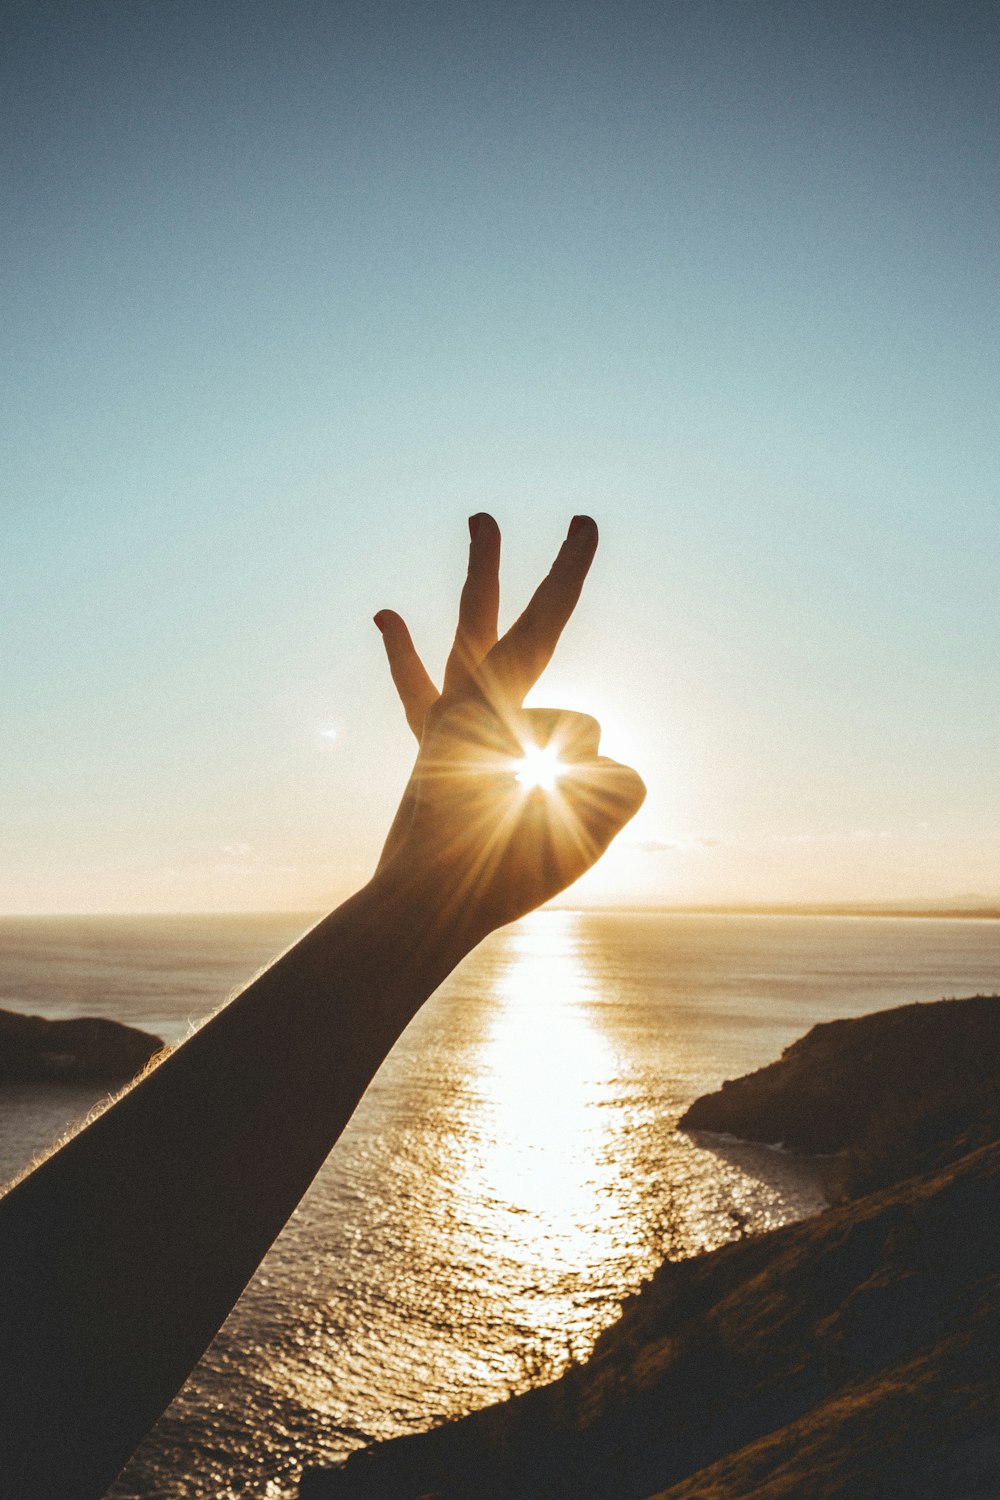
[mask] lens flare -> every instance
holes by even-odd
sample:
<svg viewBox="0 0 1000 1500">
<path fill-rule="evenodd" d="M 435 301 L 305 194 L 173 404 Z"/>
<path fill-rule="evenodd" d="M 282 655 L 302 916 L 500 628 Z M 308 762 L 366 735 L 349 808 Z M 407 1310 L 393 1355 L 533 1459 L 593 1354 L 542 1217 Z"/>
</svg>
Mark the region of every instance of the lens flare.
<svg viewBox="0 0 1000 1500">
<path fill-rule="evenodd" d="M 515 776 L 517 781 L 525 791 L 537 789 L 547 792 L 554 790 L 560 776 L 565 772 L 566 768 L 559 758 L 558 751 L 553 744 L 543 746 L 535 745 L 525 745 L 523 758 L 515 763 Z"/>
</svg>

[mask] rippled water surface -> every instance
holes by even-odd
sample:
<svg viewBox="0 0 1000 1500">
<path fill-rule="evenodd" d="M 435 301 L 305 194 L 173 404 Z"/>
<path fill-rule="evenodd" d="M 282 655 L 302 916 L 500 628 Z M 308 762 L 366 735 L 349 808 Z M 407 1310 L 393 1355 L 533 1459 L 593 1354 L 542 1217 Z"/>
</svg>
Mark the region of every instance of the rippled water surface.
<svg viewBox="0 0 1000 1500">
<path fill-rule="evenodd" d="M 745 1224 L 761 1228 L 812 1212 L 821 1202 L 808 1168 L 778 1153 L 751 1147 L 706 1148 L 675 1132 L 676 1118 L 695 1095 L 771 1059 L 812 1023 L 907 1001 L 1000 988 L 1000 922 L 544 912 L 496 935 L 464 963 L 413 1023 L 375 1081 L 346 1133 L 205 1358 L 111 1493 L 123 1497 L 287 1497 L 304 1463 L 331 1460 L 370 1438 L 415 1430 L 544 1378 L 587 1350 L 626 1294 L 661 1260 L 718 1244 Z M 306 919 L 268 918 L 0 919 L 0 1004 L 48 1015 L 108 1014 L 177 1039 L 301 932 Z M 0 1176 L 11 1175 L 94 1102 L 93 1092 L 22 1085 L 0 1088 Z"/>
</svg>

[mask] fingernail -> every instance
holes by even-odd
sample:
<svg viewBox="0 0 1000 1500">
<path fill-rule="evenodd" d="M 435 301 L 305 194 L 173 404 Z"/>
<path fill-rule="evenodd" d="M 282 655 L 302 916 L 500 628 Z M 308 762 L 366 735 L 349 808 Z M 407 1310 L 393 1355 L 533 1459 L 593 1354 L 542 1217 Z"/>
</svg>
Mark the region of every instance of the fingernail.
<svg viewBox="0 0 1000 1500">
<path fill-rule="evenodd" d="M 383 632 L 383 626 L 384 612 L 380 611 L 373 616 L 373 622 L 382 634 Z"/>
<path fill-rule="evenodd" d="M 474 540 L 483 518 L 483 513 L 476 513 L 468 518 L 468 523 L 471 540 Z"/>
<path fill-rule="evenodd" d="M 586 515 L 576 515 L 572 518 L 567 535 L 567 539 L 571 538 L 584 527 L 594 525 L 592 518 Z"/>
</svg>

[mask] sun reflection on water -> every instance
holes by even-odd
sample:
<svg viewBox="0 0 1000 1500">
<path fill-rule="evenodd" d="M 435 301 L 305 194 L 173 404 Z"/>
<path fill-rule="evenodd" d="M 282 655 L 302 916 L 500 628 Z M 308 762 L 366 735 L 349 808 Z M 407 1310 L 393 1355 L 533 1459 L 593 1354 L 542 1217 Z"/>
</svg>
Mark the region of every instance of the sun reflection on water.
<svg viewBox="0 0 1000 1500">
<path fill-rule="evenodd" d="M 601 1107 L 613 1102 L 618 1058 L 609 1041 L 588 1016 L 586 1002 L 593 997 L 593 986 L 581 963 L 573 932 L 575 913 L 551 913 L 545 925 L 522 923 L 513 936 L 507 965 L 498 977 L 495 1006 L 480 1056 L 478 1084 L 482 1147 L 477 1161 L 469 1162 L 497 1213 L 510 1217 L 505 1231 L 523 1253 L 577 1268 L 601 1258 L 608 1250 L 601 1229 L 600 1201 L 614 1197 L 618 1171 L 611 1149 L 610 1113 Z"/>
<path fill-rule="evenodd" d="M 302 1463 L 331 1461 L 367 1441 L 414 1431 L 554 1377 L 573 1359 L 584 1358 L 625 1297 L 667 1256 L 690 1254 L 732 1237 L 740 1224 L 760 1229 L 818 1206 L 815 1191 L 791 1179 L 792 1164 L 754 1148 L 705 1149 L 673 1127 L 691 1096 L 718 1081 L 719 1055 L 710 1015 L 679 1002 L 661 946 L 645 954 L 635 935 L 624 944 L 618 922 L 567 911 L 542 911 L 493 935 L 454 975 L 417 1018 L 385 1064 L 342 1140 L 203 1362 L 112 1493 L 123 1500 L 155 1492 L 166 1500 L 188 1500 L 196 1454 L 198 1491 L 225 1499 L 291 1500 Z"/>
</svg>

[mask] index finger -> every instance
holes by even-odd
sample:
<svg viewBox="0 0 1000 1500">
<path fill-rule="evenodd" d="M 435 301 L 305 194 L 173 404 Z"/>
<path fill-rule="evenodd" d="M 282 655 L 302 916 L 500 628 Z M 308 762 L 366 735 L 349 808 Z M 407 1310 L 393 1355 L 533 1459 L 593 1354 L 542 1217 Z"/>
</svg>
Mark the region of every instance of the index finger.
<svg viewBox="0 0 1000 1500">
<path fill-rule="evenodd" d="M 549 573 L 538 587 L 522 614 L 486 656 L 479 673 L 483 689 L 489 697 L 494 694 L 520 703 L 550 660 L 559 638 L 577 603 L 598 544 L 598 529 L 592 518 L 582 515 L 573 517 L 569 530 Z"/>
</svg>

